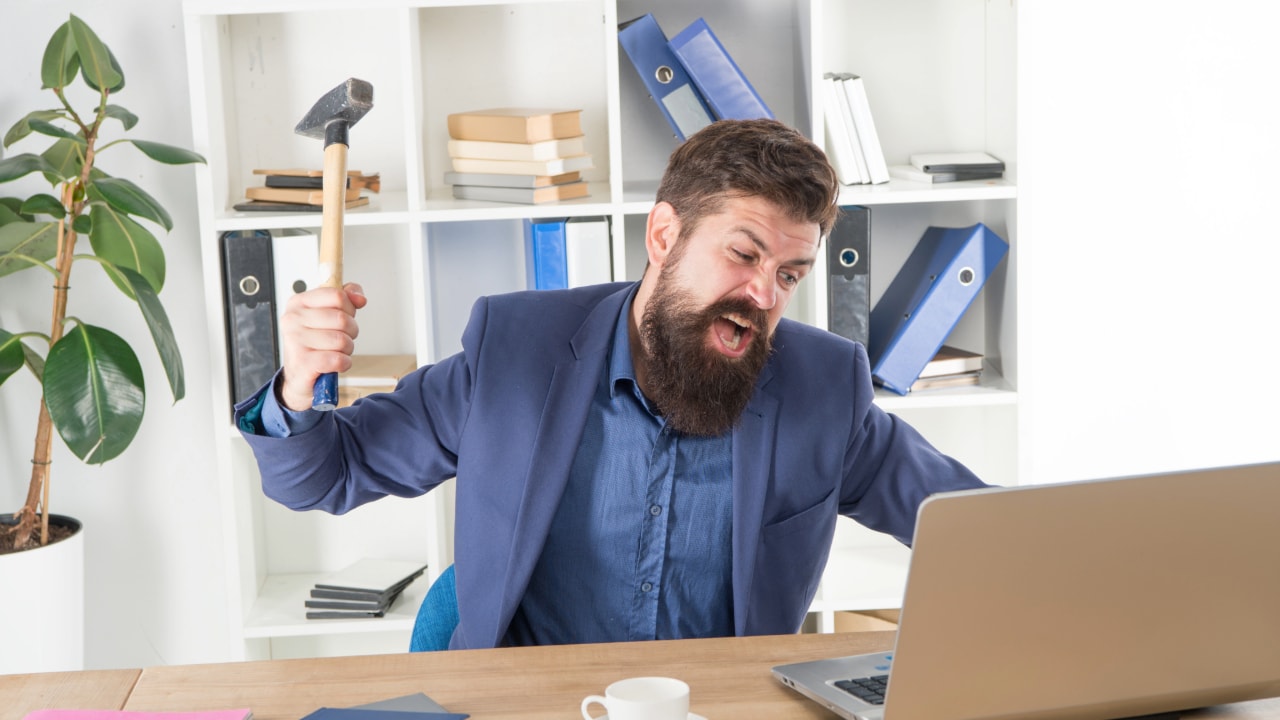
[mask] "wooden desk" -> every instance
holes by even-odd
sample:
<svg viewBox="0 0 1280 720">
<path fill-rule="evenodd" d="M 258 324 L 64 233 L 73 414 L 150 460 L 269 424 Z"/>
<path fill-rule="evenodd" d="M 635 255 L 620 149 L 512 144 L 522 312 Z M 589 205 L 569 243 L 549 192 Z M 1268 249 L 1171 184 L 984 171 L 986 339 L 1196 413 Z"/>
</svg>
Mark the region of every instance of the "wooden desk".
<svg viewBox="0 0 1280 720">
<path fill-rule="evenodd" d="M 422 691 L 454 712 L 469 713 L 474 720 L 576 720 L 582 696 L 601 693 L 606 685 L 624 677 L 658 674 L 679 677 L 691 686 L 691 710 L 711 720 L 836 718 L 774 680 L 769 672 L 773 665 L 849 653 L 872 652 L 890 647 L 894 633 L 876 632 L 587 645 L 156 667 L 141 670 L 51 674 L 0 677 L 0 718 L 7 720 L 41 707 L 88 707 L 162 711 L 252 708 L 255 720 L 298 720 L 321 706 L 350 706 Z M 1280 717 L 1280 698 L 1187 712 L 1185 720 L 1273 720 Z"/>
<path fill-rule="evenodd" d="M 662 674 L 682 679 L 691 686 L 691 710 L 711 720 L 740 720 L 790 718 L 832 718 L 831 714 L 775 681 L 769 673 L 773 665 L 833 655 L 877 651 L 891 646 L 894 634 L 887 632 L 666 641 L 272 661 L 147 668 L 125 706 L 131 710 L 211 709 L 250 706 L 256 720 L 297 720 L 321 706 L 350 706 L 422 691 L 451 711 L 470 714 L 473 720 L 571 720 L 579 717 L 580 700 L 588 694 L 601 694 L 608 684 L 624 677 Z"/>
<path fill-rule="evenodd" d="M 32 710 L 53 708 L 62 709 L 122 709 L 142 672 L 138 669 L 116 670 L 0 675 L 0 718 L 20 718 Z"/>
</svg>

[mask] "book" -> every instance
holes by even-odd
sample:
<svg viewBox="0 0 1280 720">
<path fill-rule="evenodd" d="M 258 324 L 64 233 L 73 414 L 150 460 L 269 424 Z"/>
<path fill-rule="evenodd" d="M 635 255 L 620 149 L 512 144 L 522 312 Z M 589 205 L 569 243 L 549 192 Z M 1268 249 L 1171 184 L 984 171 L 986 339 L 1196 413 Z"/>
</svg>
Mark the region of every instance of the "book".
<svg viewBox="0 0 1280 720">
<path fill-rule="evenodd" d="M 911 155 L 909 159 L 912 166 L 922 171 L 930 173 L 963 172 L 1003 172 L 1005 168 L 1004 162 L 985 152 L 945 152 L 941 153 L 921 153 Z"/>
<path fill-rule="evenodd" d="M 349 619 L 372 618 L 380 618 L 385 616 L 385 610 L 373 610 L 369 611 L 357 610 L 326 610 L 316 609 L 306 611 L 305 618 L 309 620 L 316 619 Z"/>
<path fill-rule="evenodd" d="M 308 599 L 304 601 L 305 607 L 318 609 L 385 612 L 399 596 L 400 592 L 398 591 L 380 600 L 341 600 L 321 598 Z"/>
<path fill-rule="evenodd" d="M 539 161 L 586 154 L 585 145 L 585 135 L 571 138 L 556 139 L 527 143 L 501 142 L 470 140 L 450 140 L 447 145 L 447 151 L 450 157 L 522 161 Z"/>
<path fill-rule="evenodd" d="M 395 697 L 363 704 L 353 707 L 358 709 L 381 710 L 422 711 L 447 713 L 447 710 L 424 693 L 419 693 Z"/>
<path fill-rule="evenodd" d="M 589 197 L 588 184 L 582 181 L 534 188 L 521 188 L 479 185 L 453 185 L 453 196 L 457 199 L 529 204 L 535 204 Z"/>
<path fill-rule="evenodd" d="M 542 175 L 480 173 L 462 173 L 449 171 L 444 174 L 444 183 L 452 185 L 487 186 L 504 187 L 533 188 L 569 183 L 581 180 L 581 174 L 577 171 L 548 176 Z"/>
<path fill-rule="evenodd" d="M 889 182 L 887 166 L 877 132 L 863 80 L 860 76 L 850 73 L 841 73 L 836 76 L 845 92 L 860 148 L 864 157 L 870 182 L 874 184 Z"/>
<path fill-rule="evenodd" d="M 979 385 L 981 371 L 970 371 L 968 372 L 954 373 L 929 377 L 921 377 L 910 385 L 910 392 L 928 390 Z"/>
<path fill-rule="evenodd" d="M 834 76 L 830 72 L 823 76 L 822 87 L 825 149 L 840 183 L 846 185 L 859 184 L 865 182 L 859 169 L 850 138 L 852 124 L 846 125 L 845 118 L 848 112 L 842 100 L 837 94 Z"/>
<path fill-rule="evenodd" d="M 749 119 L 764 118 L 773 119 L 774 115 L 703 18 L 698 18 L 668 42 L 672 51 L 712 110 L 717 119 Z"/>
<path fill-rule="evenodd" d="M 396 586 L 416 578 L 424 572 L 426 564 L 422 562 L 371 558 L 364 558 L 338 571 L 330 574 L 314 586 L 318 588 L 352 590 L 383 593 Z"/>
<path fill-rule="evenodd" d="M 303 717 L 302 720 L 464 720 L 470 716 L 465 714 L 419 710 L 392 710 L 357 707 L 351 708 L 335 708 L 323 707 Z"/>
<path fill-rule="evenodd" d="M 245 195 L 247 199 L 283 203 L 295 203 L 319 206 L 323 206 L 323 190 L 303 188 L 251 187 L 245 189 Z M 360 188 L 348 187 L 345 191 L 344 200 L 349 202 L 358 199 L 361 192 Z"/>
<path fill-rule="evenodd" d="M 533 290 L 563 289 L 568 286 L 565 235 L 566 218 L 554 219 L 524 220 L 526 279 L 526 289 Z"/>
<path fill-rule="evenodd" d="M 532 143 L 555 139 L 571 138 L 583 135 L 580 109 L 554 109 L 515 107 L 478 110 L 451 114 L 447 116 L 448 133 L 451 139 L 523 143 Z"/>
<path fill-rule="evenodd" d="M 267 187 L 305 187 L 315 189 L 322 189 L 323 170 L 306 168 L 264 169 L 253 169 L 253 174 L 266 176 L 264 182 Z M 373 192 L 380 192 L 380 177 L 378 173 L 366 174 L 358 170 L 350 170 L 347 174 L 347 188 L 354 187 L 368 189 Z"/>
<path fill-rule="evenodd" d="M 982 354 L 961 349 L 944 344 L 919 374 L 918 378 L 928 378 L 959 373 L 978 372 L 982 370 L 984 357 Z"/>
<path fill-rule="evenodd" d="M 234 204 L 233 209 L 238 211 L 255 212 L 301 212 L 320 213 L 323 205 L 316 205 L 288 202 L 280 202 L 257 200 L 249 200 L 244 202 Z M 346 210 L 368 205 L 370 201 L 368 197 L 362 196 L 355 200 L 348 201 L 345 205 Z"/>
<path fill-rule="evenodd" d="M 462 158 L 452 158 L 451 162 L 454 172 L 547 176 L 552 176 L 594 167 L 590 155 L 585 154 L 576 156 L 536 161 L 517 161 Z"/>
<path fill-rule="evenodd" d="M 348 371 L 339 375 L 338 386 L 338 407 L 350 406 L 358 399 L 377 393 L 393 391 L 400 378 L 418 369 L 416 356 L 412 354 L 355 354 L 351 356 L 352 366 Z M 316 596 L 316 590 L 312 590 L 312 595 Z"/>
<path fill-rule="evenodd" d="M 239 707 L 234 710 L 151 711 L 133 710 L 34 710 L 22 716 L 22 720 L 253 720 L 253 714 L 248 707 Z"/>
<path fill-rule="evenodd" d="M 970 180 L 998 179 L 1003 176 L 1003 171 L 970 171 L 944 172 L 927 172 L 910 165 L 892 165 L 888 167 L 891 178 L 931 184 Z"/>
<path fill-rule="evenodd" d="M 573 287 L 612 282 L 612 252 L 610 224 L 606 216 L 569 218 L 565 225 L 566 277 L 568 286 Z"/>
</svg>

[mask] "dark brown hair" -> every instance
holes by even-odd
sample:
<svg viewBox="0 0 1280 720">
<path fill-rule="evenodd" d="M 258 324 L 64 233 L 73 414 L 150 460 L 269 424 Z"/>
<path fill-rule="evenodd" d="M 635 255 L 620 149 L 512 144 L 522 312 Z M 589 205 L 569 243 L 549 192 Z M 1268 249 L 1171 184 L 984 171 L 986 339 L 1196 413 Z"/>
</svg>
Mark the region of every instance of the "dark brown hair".
<svg viewBox="0 0 1280 720">
<path fill-rule="evenodd" d="M 838 180 L 823 151 L 799 132 L 776 120 L 719 120 L 694 133 L 671 154 L 655 199 L 671 203 L 681 222 L 681 238 L 692 231 L 701 219 L 720 210 L 725 199 L 731 197 L 760 197 L 773 203 L 794 220 L 817 223 L 824 238 L 829 232 L 837 216 Z"/>
</svg>

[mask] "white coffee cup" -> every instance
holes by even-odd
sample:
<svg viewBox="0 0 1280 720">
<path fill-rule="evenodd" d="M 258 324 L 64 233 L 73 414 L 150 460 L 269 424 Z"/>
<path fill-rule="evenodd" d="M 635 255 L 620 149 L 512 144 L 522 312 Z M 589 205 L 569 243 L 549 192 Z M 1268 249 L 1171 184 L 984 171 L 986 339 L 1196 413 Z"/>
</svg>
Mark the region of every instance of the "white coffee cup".
<svg viewBox="0 0 1280 720">
<path fill-rule="evenodd" d="M 606 688 L 604 696 L 591 695 L 583 699 L 581 707 L 584 720 L 599 720 L 588 713 L 588 707 L 593 704 L 603 705 L 607 711 L 608 720 L 686 720 L 688 716 L 690 687 L 680 680 L 663 677 L 635 677 L 614 682 Z"/>
</svg>

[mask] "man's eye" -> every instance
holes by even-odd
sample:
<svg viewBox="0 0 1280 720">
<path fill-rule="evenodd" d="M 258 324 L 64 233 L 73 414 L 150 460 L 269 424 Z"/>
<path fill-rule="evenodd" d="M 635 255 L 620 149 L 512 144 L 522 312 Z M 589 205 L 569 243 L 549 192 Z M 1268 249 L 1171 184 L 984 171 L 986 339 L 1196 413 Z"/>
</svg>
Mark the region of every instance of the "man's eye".
<svg viewBox="0 0 1280 720">
<path fill-rule="evenodd" d="M 793 287 L 797 285 L 800 279 L 796 274 L 782 272 L 784 273 L 779 273 L 781 279 L 784 285 L 788 287 Z"/>
<path fill-rule="evenodd" d="M 751 262 L 754 260 L 754 256 L 736 249 L 732 249 L 733 255 L 739 260 L 745 262 Z"/>
</svg>

